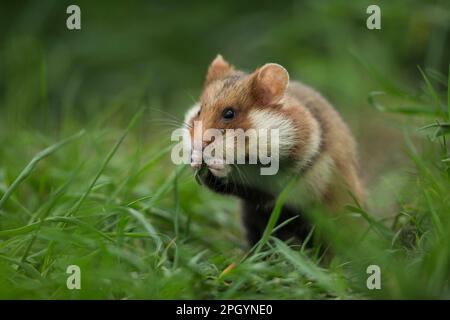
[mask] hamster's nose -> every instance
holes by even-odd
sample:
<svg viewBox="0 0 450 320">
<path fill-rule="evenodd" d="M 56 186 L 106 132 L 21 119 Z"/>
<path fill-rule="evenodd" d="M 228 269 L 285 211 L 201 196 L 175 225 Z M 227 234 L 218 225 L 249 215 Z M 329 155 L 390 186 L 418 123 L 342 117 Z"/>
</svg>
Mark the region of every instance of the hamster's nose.
<svg viewBox="0 0 450 320">
<path fill-rule="evenodd" d="M 193 150 L 191 157 L 191 167 L 195 169 L 201 167 L 202 163 L 202 152 L 199 150 Z"/>
</svg>

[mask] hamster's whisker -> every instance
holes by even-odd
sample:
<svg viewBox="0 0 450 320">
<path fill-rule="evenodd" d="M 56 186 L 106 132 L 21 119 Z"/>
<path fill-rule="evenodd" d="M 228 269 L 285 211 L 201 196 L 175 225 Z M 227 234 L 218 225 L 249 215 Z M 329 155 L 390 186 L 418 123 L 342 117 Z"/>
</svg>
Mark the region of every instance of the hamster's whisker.
<svg viewBox="0 0 450 320">
<path fill-rule="evenodd" d="M 162 114 L 170 118 L 170 120 L 171 120 L 175 121 L 181 125 L 184 125 L 190 128 L 193 126 L 180 119 L 176 116 L 175 115 L 157 108 L 154 108 L 150 107 L 149 109 L 153 110 Z"/>
<path fill-rule="evenodd" d="M 158 124 L 170 126 L 176 128 L 181 128 L 182 126 L 182 124 L 173 120 L 169 119 L 153 119 L 148 121 L 149 123 L 153 123 Z"/>
</svg>

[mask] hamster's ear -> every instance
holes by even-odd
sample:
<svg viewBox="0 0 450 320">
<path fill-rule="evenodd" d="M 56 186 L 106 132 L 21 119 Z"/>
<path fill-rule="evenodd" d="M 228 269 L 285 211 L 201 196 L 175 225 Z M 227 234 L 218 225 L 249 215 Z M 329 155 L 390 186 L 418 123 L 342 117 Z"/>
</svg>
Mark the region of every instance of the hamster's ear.
<svg viewBox="0 0 450 320">
<path fill-rule="evenodd" d="M 289 74 L 285 68 L 278 64 L 272 63 L 268 63 L 263 66 L 255 71 L 253 75 L 253 81 L 252 85 L 255 96 L 260 103 L 264 105 L 267 105 L 279 102 L 284 95 L 287 89 L 289 81 Z"/>
<path fill-rule="evenodd" d="M 214 60 L 213 60 L 208 69 L 205 85 L 207 85 L 212 82 L 219 79 L 223 78 L 233 72 L 233 67 L 226 61 L 224 59 L 219 53 Z"/>
</svg>

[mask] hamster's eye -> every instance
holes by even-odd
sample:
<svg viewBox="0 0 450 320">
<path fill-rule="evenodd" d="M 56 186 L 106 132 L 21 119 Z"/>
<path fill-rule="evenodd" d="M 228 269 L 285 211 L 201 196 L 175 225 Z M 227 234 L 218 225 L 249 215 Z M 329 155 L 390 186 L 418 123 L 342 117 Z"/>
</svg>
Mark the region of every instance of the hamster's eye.
<svg viewBox="0 0 450 320">
<path fill-rule="evenodd" d="M 228 107 L 223 110 L 222 115 L 223 119 L 228 120 L 230 120 L 234 118 L 235 116 L 235 112 L 232 108 Z"/>
</svg>

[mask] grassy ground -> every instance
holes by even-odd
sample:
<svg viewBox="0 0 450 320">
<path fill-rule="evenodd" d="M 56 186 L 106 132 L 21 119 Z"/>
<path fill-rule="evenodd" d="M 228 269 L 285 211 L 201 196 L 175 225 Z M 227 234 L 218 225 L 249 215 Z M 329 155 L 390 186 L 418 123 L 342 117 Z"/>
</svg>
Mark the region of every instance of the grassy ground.
<svg viewBox="0 0 450 320">
<path fill-rule="evenodd" d="M 15 19 L 2 19 L 0 133 L 0 298 L 101 298 L 120 299 L 221 298 L 330 299 L 381 298 L 450 298 L 450 155 L 447 141 L 450 123 L 450 96 L 448 70 L 448 9 L 442 1 L 424 6 L 418 1 L 409 6 L 400 3 L 385 5 L 383 30 L 378 35 L 365 30 L 365 4 L 351 5 L 343 1 L 329 6 L 313 1 L 288 6 L 263 4 L 258 7 L 229 3 L 162 6 L 164 5 L 112 4 L 109 10 L 82 1 L 83 29 L 76 35 L 64 29 L 64 6 L 50 1 L 43 4 L 31 2 L 21 7 L 1 5 Z M 320 262 L 319 249 L 292 246 L 270 237 L 256 251 L 246 248 L 235 200 L 214 194 L 197 184 L 189 168 L 175 167 L 170 160 L 170 133 L 199 92 L 207 62 L 219 51 L 239 66 L 250 68 L 271 60 L 286 64 L 293 78 L 300 78 L 320 89 L 337 106 L 351 126 L 360 145 L 363 171 L 369 192 L 369 208 L 364 210 L 349 203 L 348 216 L 370 222 L 370 231 L 357 240 L 353 229 L 338 219 L 330 219 L 319 210 L 308 215 L 318 230 L 329 242 L 335 254 L 328 265 Z M 381 267 L 382 290 L 368 290 L 366 267 L 373 264 Z M 67 266 L 79 265 L 82 273 L 81 290 L 67 290 Z"/>
</svg>

